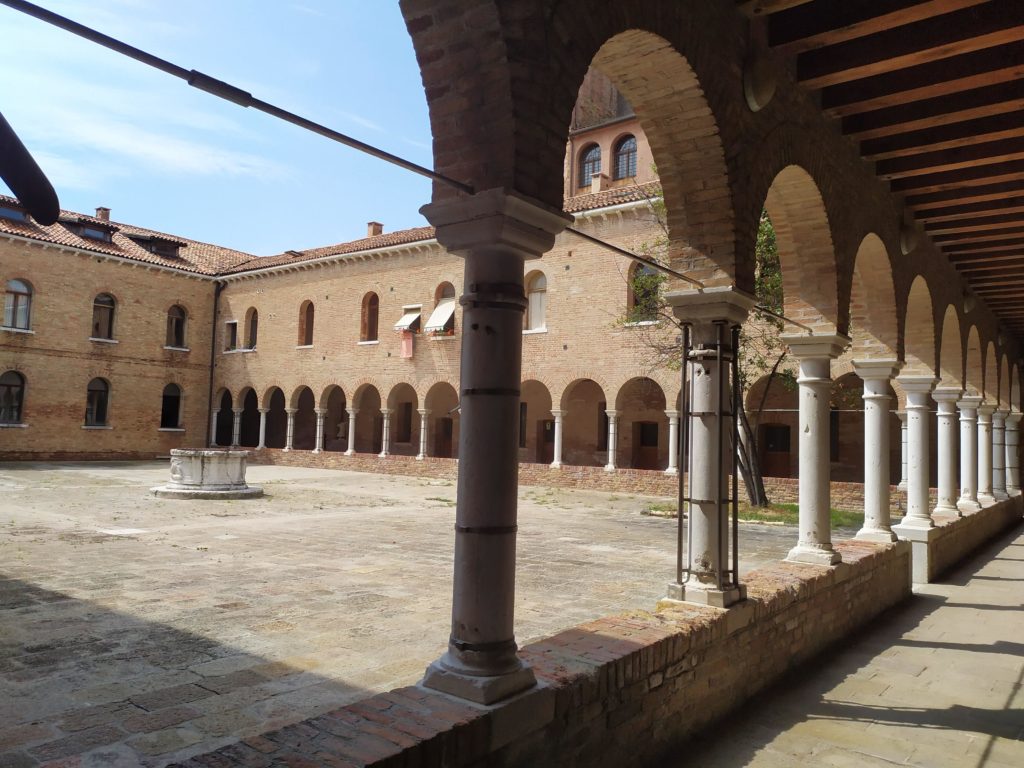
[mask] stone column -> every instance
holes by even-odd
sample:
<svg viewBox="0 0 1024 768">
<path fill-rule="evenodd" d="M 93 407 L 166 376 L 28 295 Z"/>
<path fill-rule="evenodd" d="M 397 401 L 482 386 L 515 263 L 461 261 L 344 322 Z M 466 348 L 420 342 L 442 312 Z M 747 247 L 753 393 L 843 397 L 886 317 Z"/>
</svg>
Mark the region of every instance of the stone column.
<svg viewBox="0 0 1024 768">
<path fill-rule="evenodd" d="M 961 513 L 957 505 L 958 496 L 957 487 L 957 452 L 958 444 L 957 403 L 962 394 L 962 389 L 941 387 L 931 394 L 937 405 L 937 471 L 938 491 L 937 504 L 932 513 L 960 516 Z"/>
<path fill-rule="evenodd" d="M 417 409 L 420 417 L 419 451 L 416 457 L 417 460 L 423 460 L 427 455 L 428 421 L 430 411 L 426 409 Z"/>
<path fill-rule="evenodd" d="M 240 443 L 241 420 L 244 410 L 243 409 L 233 408 L 232 434 L 231 447 L 238 447 Z"/>
<path fill-rule="evenodd" d="M 211 414 L 210 427 L 209 444 L 212 448 L 217 445 L 216 437 L 217 425 L 217 419 L 219 411 L 219 408 L 212 410 Z"/>
<path fill-rule="evenodd" d="M 326 409 L 316 408 L 314 411 L 316 416 L 315 439 L 315 446 L 312 452 L 318 454 L 323 452 L 324 425 Z"/>
<path fill-rule="evenodd" d="M 607 443 L 607 462 L 604 468 L 607 471 L 616 471 L 617 445 L 617 423 L 618 411 L 614 410 L 605 410 L 608 420 Z"/>
<path fill-rule="evenodd" d="M 963 513 L 979 511 L 981 507 L 978 498 L 978 446 L 977 429 L 978 417 L 977 410 L 982 398 L 978 396 L 970 394 L 961 398 L 957 404 L 960 411 L 960 478 L 961 492 L 957 507 Z"/>
<path fill-rule="evenodd" d="M 380 457 L 387 457 L 390 453 L 390 441 L 391 435 L 390 422 L 390 418 L 393 411 L 389 408 L 381 408 L 382 420 L 382 448 L 379 454 Z"/>
<path fill-rule="evenodd" d="M 688 465 L 679 468 L 679 483 L 688 482 L 690 502 L 689 510 L 688 569 L 681 581 L 670 582 L 667 587 L 668 599 L 726 607 L 746 597 L 742 585 L 726 583 L 728 536 L 728 487 L 735 455 L 731 445 L 732 429 L 730 399 L 731 387 L 729 359 L 733 354 L 731 328 L 742 324 L 755 302 L 749 295 L 725 288 L 709 288 L 702 291 L 685 290 L 667 294 L 675 316 L 690 328 L 691 346 L 686 366 L 691 409 L 688 420 Z M 721 368 L 725 379 L 719 377 L 719 355 L 724 352 Z M 718 350 L 720 328 L 725 349 Z M 719 409 L 719 392 L 724 398 Z M 725 423 L 719 424 L 719 410 Z M 722 442 L 718 448 L 718 437 L 721 432 Z"/>
<path fill-rule="evenodd" d="M 901 523 L 894 527 L 899 535 L 904 529 L 925 530 L 935 527 L 930 512 L 929 487 L 929 427 L 930 415 L 929 396 L 935 384 L 934 377 L 927 375 L 903 374 L 897 380 L 906 394 L 907 430 L 908 439 L 907 460 L 908 469 L 907 482 L 907 511 Z"/>
<path fill-rule="evenodd" d="M 533 671 L 518 658 L 514 632 L 518 465 L 517 426 L 519 422 L 523 317 L 527 304 L 523 281 L 525 260 L 537 258 L 553 246 L 555 237 L 572 219 L 563 212 L 498 188 L 466 196 L 446 198 L 420 209 L 436 230 L 436 238 L 446 249 L 465 259 L 461 354 L 459 460 L 451 633 L 447 652 L 427 669 L 422 685 L 486 705 L 536 685 Z"/>
<path fill-rule="evenodd" d="M 1008 410 L 995 410 L 992 415 L 992 496 L 997 501 L 1004 501 L 1010 498 L 1006 490 L 1005 457 L 1005 421 Z"/>
<path fill-rule="evenodd" d="M 347 408 L 346 410 L 349 417 L 348 421 L 347 436 L 347 448 L 343 455 L 350 456 L 355 456 L 356 426 L 356 419 L 358 412 L 358 408 Z"/>
<path fill-rule="evenodd" d="M 668 465 L 665 474 L 674 475 L 678 474 L 678 436 L 679 420 L 680 416 L 679 411 L 673 410 L 667 410 L 666 415 L 669 420 L 668 440 L 669 444 L 668 457 Z"/>
<path fill-rule="evenodd" d="M 831 360 L 838 356 L 849 342 L 848 338 L 838 335 L 794 335 L 781 338 L 799 362 L 799 476 L 798 485 L 799 507 L 799 540 L 797 546 L 786 556 L 788 561 L 825 565 L 841 563 L 841 557 L 831 544 L 830 490 L 830 402 L 832 382 L 830 368 Z"/>
<path fill-rule="evenodd" d="M 993 493 L 993 454 L 992 431 L 992 417 L 995 407 L 984 402 L 978 406 L 978 422 L 977 426 L 978 448 L 978 501 L 983 506 L 990 506 L 995 500 Z"/>
<path fill-rule="evenodd" d="M 551 466 L 557 468 L 562 465 L 563 442 L 563 421 L 564 411 L 557 409 L 551 409 L 554 420 L 554 434 L 553 459 Z"/>
<path fill-rule="evenodd" d="M 1023 415 L 1020 411 L 1011 410 L 1006 417 L 1005 438 L 1006 489 L 1009 496 L 1016 496 L 1021 494 L 1019 466 L 1019 424 Z"/>
<path fill-rule="evenodd" d="M 294 424 L 294 416 L 298 409 L 292 408 L 286 408 L 287 421 L 286 434 L 286 443 L 284 451 L 289 451 L 293 450 Z"/>
<path fill-rule="evenodd" d="M 266 446 L 266 420 L 269 409 L 263 408 L 258 409 L 260 415 L 258 449 L 264 449 Z"/>
<path fill-rule="evenodd" d="M 907 451 L 908 445 L 907 422 L 907 414 L 905 410 L 903 411 L 897 410 L 896 414 L 900 422 L 901 458 L 901 475 L 900 480 L 896 489 L 905 493 L 907 489 Z"/>
<path fill-rule="evenodd" d="M 901 363 L 895 360 L 854 362 L 854 371 L 863 380 L 864 422 L 864 525 L 855 538 L 871 541 L 888 542 L 898 539 L 891 529 L 890 498 L 890 408 L 892 399 L 889 395 L 889 383 L 899 370 Z"/>
</svg>

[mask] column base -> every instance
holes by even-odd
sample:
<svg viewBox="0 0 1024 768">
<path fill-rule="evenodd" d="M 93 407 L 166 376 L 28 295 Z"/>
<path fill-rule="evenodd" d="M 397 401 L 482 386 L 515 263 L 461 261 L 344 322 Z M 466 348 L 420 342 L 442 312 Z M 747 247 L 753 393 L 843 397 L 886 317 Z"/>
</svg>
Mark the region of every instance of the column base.
<svg viewBox="0 0 1024 768">
<path fill-rule="evenodd" d="M 343 455 L 348 456 L 353 456 L 356 454 L 355 453 L 354 449 L 347 449 L 343 454 Z"/>
<path fill-rule="evenodd" d="M 830 544 L 826 546 L 818 545 L 797 544 L 788 554 L 785 560 L 789 562 L 826 566 L 838 565 L 842 562 L 841 554 L 832 549 Z"/>
<path fill-rule="evenodd" d="M 293 449 L 287 446 L 282 449 L 283 452 L 291 452 Z"/>
<path fill-rule="evenodd" d="M 932 511 L 932 515 L 944 515 L 958 517 L 962 517 L 962 513 L 958 506 L 951 504 L 938 504 Z"/>
<path fill-rule="evenodd" d="M 426 455 L 422 454 L 418 454 L 415 458 L 415 460 L 420 461 L 424 460 Z"/>
<path fill-rule="evenodd" d="M 983 493 L 979 492 L 978 497 L 978 502 L 981 507 L 987 507 L 991 506 L 996 503 L 996 499 L 993 494 Z"/>
<path fill-rule="evenodd" d="M 889 543 L 897 541 L 899 537 L 890 529 L 870 528 L 862 528 L 854 537 L 856 540 L 880 543 Z"/>
<path fill-rule="evenodd" d="M 911 542 L 911 569 L 912 583 L 921 584 L 929 583 L 934 575 L 935 562 L 930 549 L 930 543 L 939 533 L 939 528 L 926 528 L 908 527 L 900 524 L 893 527 L 900 540 Z"/>
<path fill-rule="evenodd" d="M 612 472 L 616 471 L 617 467 L 612 464 L 608 464 L 604 466 L 604 471 L 608 472 Z"/>
<path fill-rule="evenodd" d="M 746 599 L 746 588 L 743 584 L 724 589 L 708 588 L 704 585 L 670 582 L 667 586 L 667 595 L 658 605 L 666 602 L 683 603 L 692 603 L 720 608 L 726 608 L 736 603 Z"/>
<path fill-rule="evenodd" d="M 562 462 L 553 461 L 555 462 L 551 462 L 549 466 L 554 469 L 558 469 L 562 466 Z"/>
<path fill-rule="evenodd" d="M 678 470 L 675 468 L 669 468 L 664 471 L 664 474 L 672 476 L 678 476 Z"/>
<path fill-rule="evenodd" d="M 905 493 L 907 490 L 907 484 L 905 481 L 901 481 L 896 487 L 897 491 Z"/>
<path fill-rule="evenodd" d="M 1005 491 L 999 490 L 993 491 L 993 497 L 996 502 L 999 502 L 1009 500 L 1009 495 Z"/>
<path fill-rule="evenodd" d="M 439 660 L 429 665 L 420 684 L 424 687 L 443 692 L 478 704 L 489 705 L 531 688 L 537 684 L 533 670 L 525 663 L 518 669 L 508 673 L 495 676 L 477 676 L 453 671 L 445 668 Z"/>
<path fill-rule="evenodd" d="M 960 499 L 957 503 L 957 507 L 960 512 L 964 514 L 971 514 L 980 511 L 982 507 L 981 504 L 974 500 L 964 499 Z"/>
<path fill-rule="evenodd" d="M 936 526 L 931 516 L 913 517 L 906 515 L 899 524 L 893 526 L 893 530 L 902 538 L 901 530 L 931 530 Z"/>
<path fill-rule="evenodd" d="M 389 452 L 383 451 L 378 454 L 378 457 L 383 458 L 384 458 L 390 455 Z"/>
<path fill-rule="evenodd" d="M 316 448 L 311 451 L 312 454 L 319 454 L 323 452 L 321 449 Z"/>
</svg>

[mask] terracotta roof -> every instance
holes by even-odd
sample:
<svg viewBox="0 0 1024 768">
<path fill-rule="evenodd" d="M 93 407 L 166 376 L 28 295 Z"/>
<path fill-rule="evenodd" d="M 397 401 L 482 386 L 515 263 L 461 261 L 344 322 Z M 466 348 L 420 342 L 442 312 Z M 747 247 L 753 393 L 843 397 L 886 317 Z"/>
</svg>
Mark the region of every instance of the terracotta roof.
<svg viewBox="0 0 1024 768">
<path fill-rule="evenodd" d="M 610 189 L 595 193 L 580 195 L 565 199 L 564 210 L 569 213 L 578 213 L 584 211 L 628 203 L 652 199 L 661 195 L 661 187 L 659 182 L 654 181 Z"/>
</svg>

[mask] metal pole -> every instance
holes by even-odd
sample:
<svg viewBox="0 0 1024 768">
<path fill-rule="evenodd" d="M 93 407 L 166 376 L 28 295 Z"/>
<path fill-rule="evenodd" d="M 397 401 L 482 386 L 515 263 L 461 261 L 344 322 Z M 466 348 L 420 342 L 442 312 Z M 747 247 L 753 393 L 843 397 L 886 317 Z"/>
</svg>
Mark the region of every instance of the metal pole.
<svg viewBox="0 0 1024 768">
<path fill-rule="evenodd" d="M 740 327 L 735 325 L 732 330 L 732 345 L 733 407 L 732 418 L 733 422 L 732 475 L 732 571 L 733 585 L 738 586 L 740 581 L 738 571 L 738 463 L 737 454 L 739 446 L 739 418 L 741 403 L 741 389 L 739 379 L 738 352 Z"/>
<path fill-rule="evenodd" d="M 715 486 L 716 522 L 718 533 L 719 563 L 716 574 L 717 586 L 719 590 L 724 590 L 723 575 L 724 560 L 722 556 L 723 529 L 722 522 L 723 502 L 721 484 L 721 477 L 723 450 L 723 381 L 724 323 L 716 322 L 717 343 L 716 360 L 718 389 L 716 403 L 717 432 L 716 437 L 716 467 L 718 476 Z"/>
<path fill-rule="evenodd" d="M 689 466 L 684 463 L 687 458 L 687 450 L 689 411 L 686 394 L 687 382 L 687 371 L 690 339 L 689 334 L 690 329 L 689 325 L 682 326 L 681 347 L 682 354 L 680 403 L 682 416 L 680 427 L 680 440 L 677 446 L 672 446 L 672 450 L 678 450 L 678 458 L 677 465 L 679 469 L 677 508 L 677 558 L 676 569 L 677 583 L 682 584 L 683 566 L 684 522 L 685 482 L 689 474 Z M 689 546 L 687 542 L 687 573 L 689 570 Z M 687 526 L 686 533 L 690 532 Z"/>
</svg>

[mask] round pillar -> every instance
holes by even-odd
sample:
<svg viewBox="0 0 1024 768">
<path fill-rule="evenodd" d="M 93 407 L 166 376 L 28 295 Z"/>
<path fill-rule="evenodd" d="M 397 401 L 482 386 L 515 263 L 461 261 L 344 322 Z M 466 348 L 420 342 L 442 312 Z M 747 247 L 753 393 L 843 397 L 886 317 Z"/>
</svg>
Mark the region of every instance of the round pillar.
<svg viewBox="0 0 1024 768">
<path fill-rule="evenodd" d="M 890 381 L 898 372 L 900 364 L 896 360 L 854 362 L 854 371 L 863 380 L 864 422 L 864 525 L 856 535 L 858 539 L 883 542 L 895 541 L 897 537 L 891 529 L 890 498 L 890 435 L 889 424 L 892 399 L 889 394 Z"/>
<path fill-rule="evenodd" d="M 957 403 L 962 394 L 961 389 L 937 388 L 931 395 L 937 406 L 937 461 L 938 487 L 937 502 L 932 514 L 961 515 L 957 505 L 958 498 L 957 479 L 958 463 L 957 459 L 958 435 Z"/>
<path fill-rule="evenodd" d="M 907 456 L 907 511 L 899 528 L 929 529 L 935 526 L 931 516 L 929 494 L 929 450 L 930 394 L 935 384 L 934 377 L 910 374 L 899 376 L 897 380 L 906 394 L 907 432 L 908 437 Z"/>
<path fill-rule="evenodd" d="M 980 510 L 978 494 L 978 440 L 977 435 L 978 415 L 977 410 L 982 398 L 971 394 L 962 397 L 957 404 L 960 414 L 960 497 L 956 505 L 962 513 L 971 513 Z"/>
</svg>

